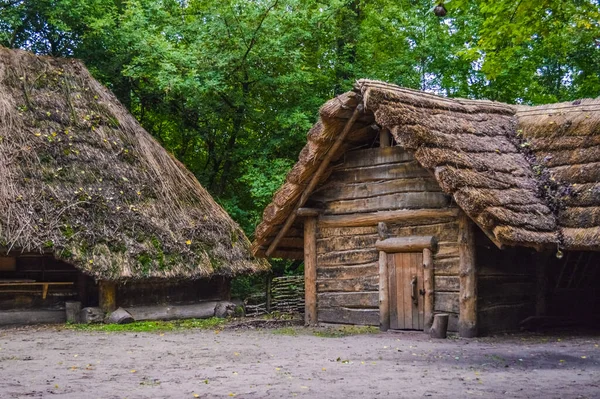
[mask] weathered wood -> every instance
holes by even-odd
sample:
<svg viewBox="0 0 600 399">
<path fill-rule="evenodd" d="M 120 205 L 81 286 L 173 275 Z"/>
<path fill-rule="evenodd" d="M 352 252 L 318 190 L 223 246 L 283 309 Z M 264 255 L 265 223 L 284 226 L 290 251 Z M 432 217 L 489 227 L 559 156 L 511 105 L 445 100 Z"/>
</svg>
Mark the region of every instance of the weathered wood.
<svg viewBox="0 0 600 399">
<path fill-rule="evenodd" d="M 79 323 L 79 317 L 81 309 L 81 302 L 75 301 L 66 301 L 65 304 L 66 321 L 69 323 Z"/>
<path fill-rule="evenodd" d="M 317 279 L 317 290 L 319 293 L 326 292 L 346 292 L 369 291 L 377 291 L 379 286 L 379 280 L 377 276 L 370 276 L 368 277 L 362 277 L 350 279 Z"/>
<path fill-rule="evenodd" d="M 383 164 L 387 164 L 405 162 L 414 160 L 414 155 L 410 152 L 405 150 L 401 147 L 393 146 L 384 148 L 373 148 L 350 151 L 345 154 L 342 166 L 344 169 L 379 165 Z"/>
<path fill-rule="evenodd" d="M 317 273 L 317 250 L 316 246 L 317 222 L 316 217 L 307 217 L 304 221 L 304 252 L 305 294 L 305 325 L 312 326 L 317 324 L 317 289 L 316 285 Z"/>
<path fill-rule="evenodd" d="M 436 277 L 441 276 L 449 275 L 450 276 L 458 276 L 459 272 L 459 267 L 460 261 L 459 257 L 456 257 L 441 259 L 440 260 L 436 259 L 434 254 L 435 264 L 434 273 Z"/>
<path fill-rule="evenodd" d="M 452 292 L 438 292 L 436 291 L 434 295 L 434 310 L 438 312 L 453 313 L 459 314 L 460 309 L 459 300 L 459 294 Z"/>
<path fill-rule="evenodd" d="M 379 323 L 381 331 L 387 331 L 390 327 L 390 319 L 389 286 L 388 275 L 387 254 L 383 251 L 379 251 Z M 379 224 L 381 238 L 387 236 L 387 228 L 384 222 Z"/>
<path fill-rule="evenodd" d="M 319 224 L 318 238 L 323 240 L 332 238 L 353 236 L 364 235 L 372 235 L 376 237 L 378 233 L 377 228 L 377 224 L 376 222 L 373 226 L 353 227 L 324 227 Z"/>
<path fill-rule="evenodd" d="M 389 229 L 386 223 L 384 222 L 379 222 L 377 228 L 378 236 L 380 240 L 384 240 L 388 238 L 389 238 Z"/>
<path fill-rule="evenodd" d="M 323 210 L 312 208 L 299 208 L 296 212 L 297 216 L 300 217 L 317 217 L 322 211 Z"/>
<path fill-rule="evenodd" d="M 384 128 L 380 130 L 379 141 L 380 139 L 380 147 L 382 148 L 389 147 L 391 146 L 392 138 L 390 133 L 388 129 Z"/>
<path fill-rule="evenodd" d="M 352 183 L 365 182 L 409 178 L 430 177 L 429 172 L 425 169 L 416 161 L 407 162 L 354 168 L 340 169 L 333 172 L 330 178 L 341 183 Z"/>
<path fill-rule="evenodd" d="M 379 313 L 377 309 L 355 309 L 342 307 L 330 308 L 323 308 L 319 307 L 319 322 L 361 325 L 369 325 L 376 326 L 379 322 Z"/>
<path fill-rule="evenodd" d="M 343 130 L 329 149 L 323 160 L 321 162 L 317 170 L 313 175 L 311 179 L 293 210 L 288 216 L 284 224 L 273 241 L 271 243 L 265 254 L 268 258 L 272 254 L 277 247 L 280 241 L 285 235 L 294 222 L 296 217 L 296 211 L 304 205 L 309 196 L 320 180 L 321 175 L 325 172 L 331 160 L 335 155 L 337 151 L 342 144 L 346 136 L 359 115 L 363 109 L 362 105 L 358 105 L 353 112 L 351 117 L 347 122 Z"/>
<path fill-rule="evenodd" d="M 330 238 L 317 240 L 317 253 L 320 254 L 335 251 L 352 250 L 366 248 L 373 248 L 377 239 L 377 235 L 357 235 L 353 236 L 341 236 Z"/>
<path fill-rule="evenodd" d="M 22 325 L 43 324 L 64 323 L 66 320 L 66 316 L 65 311 L 59 310 L 24 310 L 22 311 L 0 311 L 0 326 L 11 325 Z"/>
<path fill-rule="evenodd" d="M 326 204 L 325 214 L 346 214 L 359 212 L 368 212 L 399 209 L 446 208 L 450 201 L 450 197 L 441 192 L 406 192 L 399 194 L 395 194 L 379 195 L 372 197 L 353 200 L 347 200 L 333 201 Z"/>
<path fill-rule="evenodd" d="M 359 183 L 340 183 L 334 180 L 320 188 L 311 196 L 311 200 L 322 202 L 329 202 L 337 200 L 353 200 L 378 196 L 388 194 L 399 194 L 409 192 L 441 192 L 441 189 L 434 178 L 427 178 L 398 179 L 390 180 Z"/>
<path fill-rule="evenodd" d="M 462 212 L 459 216 L 459 256 L 460 262 L 459 267 L 460 291 L 459 333 L 461 337 L 469 338 L 477 336 L 477 281 L 475 263 L 475 246 L 474 239 L 473 224 L 466 214 Z"/>
<path fill-rule="evenodd" d="M 209 301 L 190 305 L 164 306 L 157 305 L 155 306 L 149 306 L 129 307 L 124 309 L 129 312 L 136 321 L 153 320 L 171 320 L 193 318 L 207 318 L 214 317 L 217 303 L 216 301 Z"/>
<path fill-rule="evenodd" d="M 432 326 L 430 330 L 430 337 L 437 339 L 445 339 L 447 336 L 448 324 L 449 318 L 449 314 L 436 314 L 434 317 Z"/>
<path fill-rule="evenodd" d="M 319 227 L 349 227 L 370 226 L 375 225 L 379 222 L 388 222 L 392 223 L 398 221 L 406 221 L 415 222 L 429 220 L 454 218 L 458 213 L 458 208 L 447 208 L 443 209 L 426 209 L 406 210 L 384 211 L 346 215 L 333 215 L 323 216 L 319 218 Z"/>
<path fill-rule="evenodd" d="M 367 249 L 343 251 L 334 251 L 324 254 L 317 255 L 317 263 L 319 267 L 326 266 L 353 265 L 362 264 L 378 261 L 378 251 L 373 248 L 367 248 Z"/>
<path fill-rule="evenodd" d="M 424 329 L 424 313 L 423 301 L 421 298 L 421 293 L 424 289 L 423 272 L 423 256 L 421 252 L 405 252 L 401 253 L 388 254 L 387 257 L 389 277 L 390 295 L 390 328 L 395 329 Z"/>
<path fill-rule="evenodd" d="M 368 264 L 347 266 L 327 267 L 322 267 L 319 265 L 317 272 L 318 279 L 336 279 L 340 280 L 345 279 L 354 279 L 364 277 L 378 277 L 378 262 L 373 262 Z"/>
<path fill-rule="evenodd" d="M 425 248 L 423 251 L 423 267 L 424 289 L 425 293 L 424 298 L 424 331 L 427 332 L 431 327 L 433 322 L 434 302 L 434 268 L 433 257 L 431 249 Z"/>
<path fill-rule="evenodd" d="M 410 237 L 394 237 L 383 240 L 379 240 L 374 244 L 377 250 L 389 253 L 406 252 L 419 252 L 426 248 L 430 249 L 434 249 L 436 245 L 435 237 L 431 236 L 412 236 Z"/>
<path fill-rule="evenodd" d="M 226 301 L 219 301 L 215 306 L 215 312 L 214 316 L 218 318 L 225 318 L 230 317 L 234 315 L 236 306 L 237 305 L 232 302 Z"/>
<path fill-rule="evenodd" d="M 135 321 L 131 314 L 121 307 L 112 312 L 106 317 L 105 322 L 111 324 L 126 324 L 131 323 Z"/>
<path fill-rule="evenodd" d="M 459 257 L 459 247 L 457 242 L 450 242 L 446 241 L 444 242 L 438 242 L 437 249 L 435 256 L 436 260 L 448 258 Z"/>
<path fill-rule="evenodd" d="M 435 279 L 435 290 L 442 292 L 460 292 L 460 284 L 458 276 L 437 276 Z"/>
<path fill-rule="evenodd" d="M 116 283 L 111 281 L 101 280 L 99 283 L 99 305 L 101 309 L 105 312 L 113 312 L 116 308 L 116 297 L 117 287 Z"/>
<path fill-rule="evenodd" d="M 361 308 L 378 308 L 378 292 L 351 292 L 349 293 L 322 293 L 318 294 L 318 298 L 319 308 L 324 307 L 338 307 Z"/>
</svg>

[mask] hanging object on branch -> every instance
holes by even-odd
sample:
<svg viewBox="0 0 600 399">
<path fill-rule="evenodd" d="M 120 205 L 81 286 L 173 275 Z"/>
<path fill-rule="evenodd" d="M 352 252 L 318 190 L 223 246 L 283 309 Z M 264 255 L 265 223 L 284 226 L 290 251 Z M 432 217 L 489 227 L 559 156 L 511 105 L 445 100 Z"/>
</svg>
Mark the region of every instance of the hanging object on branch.
<svg viewBox="0 0 600 399">
<path fill-rule="evenodd" d="M 437 17 L 442 17 L 446 16 L 447 12 L 443 2 L 439 2 L 437 6 L 434 7 L 433 11 Z"/>
</svg>

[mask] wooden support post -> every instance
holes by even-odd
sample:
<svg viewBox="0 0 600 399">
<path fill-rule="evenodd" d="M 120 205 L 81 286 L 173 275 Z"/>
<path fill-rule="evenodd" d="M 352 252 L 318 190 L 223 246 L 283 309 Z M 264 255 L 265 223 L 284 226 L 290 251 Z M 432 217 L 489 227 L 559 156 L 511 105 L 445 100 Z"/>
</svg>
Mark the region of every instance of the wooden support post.
<svg viewBox="0 0 600 399">
<path fill-rule="evenodd" d="M 382 128 L 379 133 L 379 137 L 380 145 L 381 148 L 386 147 L 390 147 L 391 145 L 391 135 L 388 129 L 386 128 Z"/>
<path fill-rule="evenodd" d="M 309 326 L 317 325 L 317 291 L 316 287 L 317 265 L 316 235 L 317 231 L 317 217 L 306 217 L 304 220 L 304 262 L 305 284 L 305 324 Z"/>
<path fill-rule="evenodd" d="M 425 295 L 424 296 L 424 332 L 428 333 L 431 328 L 433 323 L 434 301 L 434 271 L 433 269 L 434 265 L 432 252 L 430 248 L 425 248 L 423 251 L 424 284 Z"/>
<path fill-rule="evenodd" d="M 109 281 L 101 280 L 99 283 L 99 304 L 101 309 L 105 312 L 113 312 L 116 308 L 116 283 Z"/>
<path fill-rule="evenodd" d="M 388 272 L 387 261 L 387 254 L 383 251 L 379 251 L 379 305 L 380 327 L 380 331 L 387 331 L 390 327 L 390 313 Z M 384 240 L 388 238 L 388 232 L 387 225 L 381 221 L 378 225 L 379 239 Z"/>
<path fill-rule="evenodd" d="M 471 338 L 477 336 L 477 282 L 475 264 L 475 249 L 473 227 L 473 223 L 465 213 L 461 212 L 459 216 L 459 279 L 460 283 L 459 306 L 459 319 L 458 323 L 459 335 L 466 338 Z"/>
</svg>

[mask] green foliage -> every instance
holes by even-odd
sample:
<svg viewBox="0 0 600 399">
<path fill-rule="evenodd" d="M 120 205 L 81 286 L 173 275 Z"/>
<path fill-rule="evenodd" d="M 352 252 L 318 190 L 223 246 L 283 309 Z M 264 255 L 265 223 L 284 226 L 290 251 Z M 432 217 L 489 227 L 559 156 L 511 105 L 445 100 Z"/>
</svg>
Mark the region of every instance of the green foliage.
<svg viewBox="0 0 600 399">
<path fill-rule="evenodd" d="M 212 317 L 207 319 L 191 319 L 168 321 L 144 321 L 127 324 L 67 324 L 66 328 L 74 330 L 85 331 L 118 332 L 156 332 L 189 329 L 219 329 L 226 323 L 225 319 Z"/>
<path fill-rule="evenodd" d="M 432 13 L 432 0 L 268 0 L 264 1 L 166 0 L 64 0 L 8 1 L 0 2 L 0 45 L 24 48 L 40 53 L 81 58 L 98 79 L 108 86 L 151 134 L 184 163 L 250 236 L 273 192 L 278 188 L 304 145 L 306 133 L 316 119 L 319 105 L 335 95 L 348 90 L 357 78 L 367 77 L 446 95 L 534 104 L 599 96 L 600 84 L 600 8 L 598 0 L 453 0 L 447 3 L 448 14 L 440 19 Z M 294 269 L 288 261 L 277 265 L 277 275 Z"/>
</svg>

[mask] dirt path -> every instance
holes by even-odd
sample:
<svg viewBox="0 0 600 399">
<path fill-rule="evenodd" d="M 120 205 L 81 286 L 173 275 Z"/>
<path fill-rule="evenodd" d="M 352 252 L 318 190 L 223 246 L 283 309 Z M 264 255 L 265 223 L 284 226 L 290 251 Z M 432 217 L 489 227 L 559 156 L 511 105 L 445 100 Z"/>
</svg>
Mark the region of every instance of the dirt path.
<svg viewBox="0 0 600 399">
<path fill-rule="evenodd" d="M 464 340 L 431 341 L 421 333 L 392 333 L 352 336 L 340 338 L 322 338 L 300 328 L 297 336 L 275 334 L 272 330 L 252 331 L 219 331 L 193 330 L 158 333 L 98 333 L 45 328 L 37 329 L 0 330 L 0 397 L 5 398 L 220 398 L 277 398 L 284 397 L 327 398 L 411 398 L 416 397 L 451 398 L 600 398 L 600 336 L 573 337 L 525 336 Z"/>
</svg>

